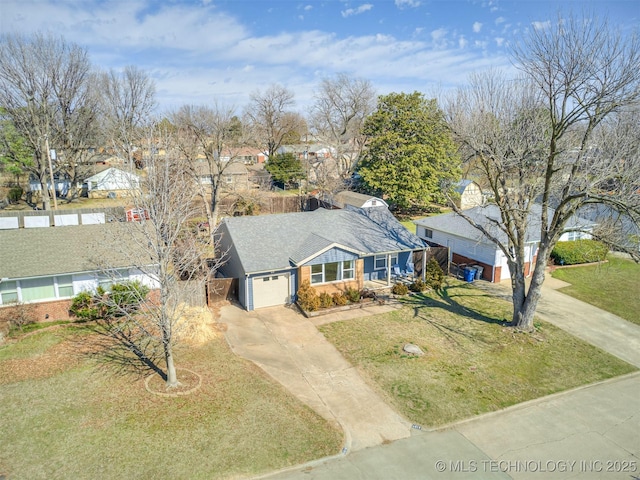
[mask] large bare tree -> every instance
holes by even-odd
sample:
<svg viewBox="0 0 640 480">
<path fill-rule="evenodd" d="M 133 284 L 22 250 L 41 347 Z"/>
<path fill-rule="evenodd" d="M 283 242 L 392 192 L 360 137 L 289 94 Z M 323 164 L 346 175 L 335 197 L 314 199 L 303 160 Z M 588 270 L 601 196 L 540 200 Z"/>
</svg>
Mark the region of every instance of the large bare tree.
<svg viewBox="0 0 640 480">
<path fill-rule="evenodd" d="M 639 141 L 636 112 L 640 96 L 640 45 L 637 35 L 622 36 L 611 28 L 606 21 L 568 16 L 545 28 L 532 28 L 525 39 L 514 50 L 515 65 L 523 73 L 521 78 L 509 82 L 498 72 L 473 75 L 468 88 L 461 89 L 448 106 L 449 122 L 479 181 L 494 194 L 500 217 L 480 222 L 458 211 L 487 237 L 497 244 L 507 258 L 513 290 L 513 326 L 530 331 L 545 275 L 545 269 L 552 250 L 564 232 L 584 228 L 571 220 L 577 215 L 585 214 L 588 206 L 603 206 L 611 219 L 616 211 L 629 223 L 639 225 L 640 197 L 635 192 L 640 174 Z M 537 260 L 528 288 L 525 282 L 525 246 L 530 234 L 539 239 Z M 638 249 L 616 241 L 616 236 L 597 229 L 594 236 L 638 256 Z"/>
<path fill-rule="evenodd" d="M 49 149 L 57 149 L 59 163 L 51 162 L 54 170 L 67 170 L 75 180 L 76 167 L 95 137 L 95 107 L 96 97 L 92 88 L 92 67 L 85 49 L 60 37 L 38 33 L 32 36 L 6 35 L 0 38 L 0 106 L 4 119 L 11 122 L 16 131 L 34 152 L 32 159 L 22 162 L 20 167 L 38 180 L 42 187 L 43 207 L 49 209 L 51 200 L 47 186 L 53 174 L 49 160 Z"/>
<path fill-rule="evenodd" d="M 120 72 L 113 70 L 100 74 L 101 109 L 104 135 L 107 143 L 111 145 L 115 152 L 123 157 L 131 169 L 134 163 L 133 152 L 140 147 L 143 136 L 143 127 L 152 114 L 156 106 L 155 93 L 155 84 L 146 72 L 135 66 L 127 66 Z"/>
<path fill-rule="evenodd" d="M 365 119 L 376 109 L 376 98 L 375 91 L 370 81 L 359 78 L 354 78 L 342 73 L 330 78 L 323 79 L 315 95 L 315 102 L 310 115 L 310 122 L 314 134 L 318 140 L 331 148 L 333 157 L 335 172 L 341 179 L 347 179 L 354 171 L 365 143 L 365 137 L 362 130 Z"/>
<path fill-rule="evenodd" d="M 278 84 L 274 84 L 263 92 L 257 90 L 250 95 L 250 101 L 245 110 L 245 117 L 247 125 L 251 127 L 253 136 L 256 141 L 271 159 L 277 153 L 284 140 L 294 132 L 300 132 L 306 128 L 304 121 L 301 116 L 292 110 L 295 105 L 293 92 Z"/>
<path fill-rule="evenodd" d="M 187 160 L 194 182 L 195 187 L 204 203 L 210 227 L 214 228 L 218 221 L 221 192 L 224 177 L 234 163 L 238 163 L 243 143 L 242 126 L 238 124 L 234 107 L 222 105 L 216 102 L 211 106 L 201 106 L 185 105 L 169 115 L 169 119 L 176 128 L 176 145 L 181 155 Z"/>
<path fill-rule="evenodd" d="M 147 174 L 144 178 L 140 189 L 132 189 L 131 196 L 139 221 L 128 223 L 125 228 L 118 229 L 120 239 L 109 239 L 113 248 L 123 248 L 123 254 L 131 267 L 144 279 L 151 282 L 152 291 L 148 297 L 134 298 L 141 306 L 134 310 L 120 307 L 111 296 L 104 296 L 102 302 L 109 310 L 115 310 L 117 314 L 105 323 L 107 335 L 119 342 L 124 342 L 133 355 L 143 360 L 153 359 L 158 352 L 165 365 L 166 384 L 168 388 L 179 386 L 179 381 L 174 362 L 174 348 L 185 325 L 184 312 L 187 306 L 182 293 L 185 289 L 205 291 L 203 284 L 214 266 L 212 260 L 215 255 L 213 246 L 206 238 L 203 242 L 191 220 L 201 215 L 188 165 L 185 159 L 172 148 L 171 133 L 160 123 L 146 130 L 151 149 L 146 149 L 145 161 Z M 107 264 L 100 265 L 103 270 L 114 275 L 113 281 L 117 281 L 117 271 Z"/>
</svg>

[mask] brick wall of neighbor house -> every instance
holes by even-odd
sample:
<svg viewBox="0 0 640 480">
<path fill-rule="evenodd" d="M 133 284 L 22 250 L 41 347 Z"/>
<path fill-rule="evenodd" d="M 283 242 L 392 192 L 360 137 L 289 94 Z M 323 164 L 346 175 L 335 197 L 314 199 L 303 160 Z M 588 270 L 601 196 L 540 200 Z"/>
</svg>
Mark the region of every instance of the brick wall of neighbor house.
<svg viewBox="0 0 640 480">
<path fill-rule="evenodd" d="M 71 299 L 66 299 L 64 300 L 58 300 L 47 302 L 30 303 L 26 304 L 33 316 L 34 321 L 41 322 L 59 320 L 66 320 L 71 318 L 69 314 L 69 308 L 71 304 Z M 20 306 L 14 306 L 9 305 L 0 307 L 4 313 L 13 309 L 20 308 Z"/>
<path fill-rule="evenodd" d="M 331 294 L 338 292 L 344 292 L 346 289 L 351 288 L 361 290 L 364 284 L 364 260 L 358 259 L 355 266 L 355 279 L 352 281 L 337 282 L 320 285 L 312 285 L 318 294 L 325 292 Z M 311 266 L 304 266 L 299 268 L 299 285 L 306 281 L 310 283 L 311 271 Z"/>
</svg>

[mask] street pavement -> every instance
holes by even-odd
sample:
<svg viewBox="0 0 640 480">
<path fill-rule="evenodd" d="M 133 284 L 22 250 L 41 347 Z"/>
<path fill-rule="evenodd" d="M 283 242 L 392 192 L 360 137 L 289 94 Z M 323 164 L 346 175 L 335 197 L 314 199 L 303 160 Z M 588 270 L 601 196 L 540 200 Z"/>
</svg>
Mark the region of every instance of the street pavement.
<svg viewBox="0 0 640 480">
<path fill-rule="evenodd" d="M 345 448 L 339 455 L 260 477 L 276 480 L 311 479 L 460 479 L 471 478 L 494 479 L 640 479 L 640 372 L 527 402 L 432 431 L 416 429 L 389 407 L 366 384 L 351 365 L 317 332 L 315 325 L 323 320 L 309 320 L 293 310 L 277 307 L 249 312 L 230 306 L 223 309 L 222 316 L 228 325 L 227 340 L 236 353 L 253 361 L 324 417 L 339 424 L 345 432 Z M 557 291 L 564 283 L 548 278 L 543 289 L 538 316 L 640 368 L 640 327 Z M 509 285 L 478 282 L 477 286 L 494 295 L 510 298 Z M 396 307 L 387 305 L 342 314 L 346 316 L 381 313 Z"/>
</svg>

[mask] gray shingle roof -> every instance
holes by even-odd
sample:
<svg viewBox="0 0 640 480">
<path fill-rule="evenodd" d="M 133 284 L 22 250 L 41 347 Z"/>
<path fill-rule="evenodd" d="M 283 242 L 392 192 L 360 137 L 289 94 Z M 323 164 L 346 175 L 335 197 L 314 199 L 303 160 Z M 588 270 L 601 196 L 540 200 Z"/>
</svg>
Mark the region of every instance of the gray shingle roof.
<svg viewBox="0 0 640 480">
<path fill-rule="evenodd" d="M 466 220 L 454 212 L 424 218 L 413 221 L 416 225 L 466 238 L 476 242 L 491 243 L 483 234 Z M 493 204 L 484 205 L 465 210 L 464 214 L 470 217 L 477 223 L 485 227 L 491 233 L 502 242 L 507 242 L 507 235 L 486 219 L 494 219 L 500 221 L 500 212 L 498 207 Z M 535 243 L 540 241 L 540 223 L 541 205 L 534 204 L 529 215 L 527 234 L 527 242 Z M 585 228 L 596 225 L 592 222 L 574 215 L 567 224 L 566 229 Z M 549 209 L 551 216 L 554 210 Z"/>
<path fill-rule="evenodd" d="M 362 255 L 419 249 L 424 248 L 424 243 L 418 237 L 407 230 L 385 209 L 329 210 L 319 209 L 312 212 L 307 212 L 228 218 L 224 220 L 231 240 L 234 245 L 245 273 L 258 272 L 291 268 L 293 256 L 297 260 L 302 260 L 330 245 L 335 243 Z"/>
<path fill-rule="evenodd" d="M 355 192 L 346 190 L 336 193 L 333 197 L 333 204 L 340 208 L 345 208 L 346 205 L 350 205 L 359 208 L 363 206 L 366 202 L 372 199 L 378 199 L 379 205 L 384 206 L 388 205 L 384 201 L 376 197 Z"/>
<path fill-rule="evenodd" d="M 0 231 L 0 278 L 23 278 L 92 271 L 99 270 L 98 264 L 107 264 L 113 268 L 122 268 L 131 266 L 136 250 L 140 251 L 139 244 L 133 241 L 133 236 L 122 231 L 126 228 L 131 228 L 132 224 L 124 223 L 104 224 L 6 230 Z"/>
</svg>

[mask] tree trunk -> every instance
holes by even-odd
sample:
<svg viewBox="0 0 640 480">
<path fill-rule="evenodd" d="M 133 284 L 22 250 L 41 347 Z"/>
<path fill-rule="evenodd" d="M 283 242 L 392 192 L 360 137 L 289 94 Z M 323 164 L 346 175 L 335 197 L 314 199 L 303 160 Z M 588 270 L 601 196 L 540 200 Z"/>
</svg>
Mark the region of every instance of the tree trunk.
<svg viewBox="0 0 640 480">
<path fill-rule="evenodd" d="M 177 377 L 176 370 L 174 364 L 171 346 L 165 341 L 164 344 L 164 352 L 167 370 L 166 371 L 167 378 L 166 383 L 167 388 L 176 388 L 179 384 Z"/>
<path fill-rule="evenodd" d="M 47 182 L 46 179 L 43 183 L 41 180 L 42 194 L 43 210 L 47 211 L 51 209 L 51 201 Z"/>
<path fill-rule="evenodd" d="M 516 305 L 515 300 L 515 288 L 514 291 L 514 305 L 513 324 L 517 329 L 525 331 L 532 331 L 535 312 L 537 307 L 538 302 L 541 296 L 541 290 L 545 275 L 545 270 L 548 257 L 543 249 L 540 249 L 529 287 L 522 303 Z M 522 285 L 524 286 L 524 276 Z"/>
</svg>

